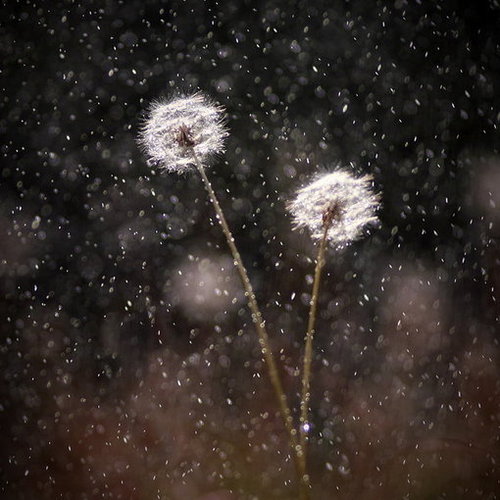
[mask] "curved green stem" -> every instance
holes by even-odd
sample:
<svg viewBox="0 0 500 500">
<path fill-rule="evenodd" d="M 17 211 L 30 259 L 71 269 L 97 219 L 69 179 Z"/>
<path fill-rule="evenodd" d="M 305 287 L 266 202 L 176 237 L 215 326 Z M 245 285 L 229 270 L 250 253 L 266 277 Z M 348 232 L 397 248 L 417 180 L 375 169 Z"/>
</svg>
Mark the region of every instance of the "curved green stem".
<svg viewBox="0 0 500 500">
<path fill-rule="evenodd" d="M 252 319 L 258 335 L 261 351 L 267 365 L 270 379 L 279 404 L 280 411 L 289 437 L 289 442 L 299 480 L 301 500 L 309 500 L 309 484 L 305 472 L 302 468 L 302 451 L 297 439 L 297 433 L 293 424 L 293 420 L 269 340 L 269 338 L 262 315 L 258 306 L 255 295 L 245 267 L 220 205 L 202 164 L 192 148 L 191 149 L 192 155 L 210 198 L 225 236 L 243 285 L 250 310 L 252 314 Z"/>
<path fill-rule="evenodd" d="M 305 344 L 302 379 L 302 390 L 300 408 L 300 425 L 299 429 L 300 435 L 300 439 L 299 443 L 302 451 L 301 458 L 301 469 L 307 473 L 307 435 L 309 428 L 308 418 L 310 394 L 311 367 L 312 359 L 312 349 L 315 330 L 315 324 L 321 274 L 324 263 L 324 256 L 326 248 L 327 234 L 331 224 L 325 222 L 323 233 L 318 252 L 315 271 L 308 323 L 307 332 L 304 340 Z"/>
</svg>

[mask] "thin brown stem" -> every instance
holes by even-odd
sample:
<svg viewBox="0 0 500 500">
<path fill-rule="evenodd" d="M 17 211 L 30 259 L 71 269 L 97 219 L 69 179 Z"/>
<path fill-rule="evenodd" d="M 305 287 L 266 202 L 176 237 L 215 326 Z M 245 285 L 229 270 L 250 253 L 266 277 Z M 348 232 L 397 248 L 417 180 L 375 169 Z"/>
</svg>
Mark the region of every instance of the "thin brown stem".
<svg viewBox="0 0 500 500">
<path fill-rule="evenodd" d="M 327 237 L 328 231 L 332 222 L 327 220 L 324 224 L 324 231 L 320 242 L 316 264 L 315 271 L 308 323 L 307 332 L 304 340 L 305 344 L 302 378 L 302 390 L 300 408 L 300 428 L 299 426 L 300 439 L 299 443 L 302 451 L 301 458 L 301 469 L 307 473 L 307 436 L 309 429 L 308 415 L 309 409 L 311 372 L 312 354 L 312 349 L 315 330 L 315 324 L 321 274 L 324 263 L 324 256 L 326 248 Z"/>
<path fill-rule="evenodd" d="M 305 472 L 301 467 L 302 463 L 302 452 L 297 437 L 297 433 L 293 424 L 293 420 L 271 347 L 268 334 L 250 281 L 245 267 L 235 243 L 221 207 L 202 164 L 192 148 L 191 149 L 193 158 L 207 190 L 210 200 L 213 205 L 234 260 L 235 265 L 239 273 L 252 316 L 252 320 L 256 329 L 262 354 L 266 362 L 270 379 L 276 396 L 278 400 L 281 415 L 288 433 L 289 441 L 299 481 L 300 495 L 300 500 L 308 500 L 310 487 Z"/>
</svg>

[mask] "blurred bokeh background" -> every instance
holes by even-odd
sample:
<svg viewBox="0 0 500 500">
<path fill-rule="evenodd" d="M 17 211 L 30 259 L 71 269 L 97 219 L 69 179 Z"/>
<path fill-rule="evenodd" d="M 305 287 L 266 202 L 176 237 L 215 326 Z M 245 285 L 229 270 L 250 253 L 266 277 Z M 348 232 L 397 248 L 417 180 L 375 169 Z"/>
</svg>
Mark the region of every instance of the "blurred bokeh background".
<svg viewBox="0 0 500 500">
<path fill-rule="evenodd" d="M 419 499 L 500 498 L 499 304 L 500 300 L 500 6 L 497 0 L 380 1 L 120 1 L 3 2 L 0 13 L 1 94 L 0 101 L 0 364 L 0 493 L 5 499 L 78 498 L 209 500 L 296 498 L 296 486 L 286 438 L 236 273 L 199 177 L 152 172 L 136 145 L 136 135 L 151 99 L 200 89 L 226 107 L 230 132 L 226 154 L 212 164 L 209 173 L 247 265 L 272 338 L 291 405 L 298 406 L 300 358 L 316 251 L 308 236 L 292 230 L 284 204 L 316 171 L 342 164 L 359 173 L 371 173 L 382 196 L 381 226 L 343 252 L 329 252 L 321 294 L 313 373 L 310 460 L 314 499 Z"/>
</svg>

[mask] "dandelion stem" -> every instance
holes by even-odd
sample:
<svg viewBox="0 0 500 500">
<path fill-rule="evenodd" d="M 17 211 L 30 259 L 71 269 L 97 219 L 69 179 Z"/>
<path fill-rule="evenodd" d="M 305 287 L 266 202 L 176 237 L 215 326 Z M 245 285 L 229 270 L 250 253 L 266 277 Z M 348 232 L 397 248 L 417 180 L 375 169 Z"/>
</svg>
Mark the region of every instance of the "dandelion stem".
<svg viewBox="0 0 500 500">
<path fill-rule="evenodd" d="M 302 453 L 300 458 L 301 462 L 301 469 L 307 473 L 307 436 L 309 424 L 308 419 L 310 392 L 311 369 L 312 357 L 312 347 L 315 330 L 315 324 L 321 274 L 324 263 L 324 257 L 326 246 L 328 231 L 331 225 L 331 220 L 324 222 L 323 234 L 320 242 L 316 264 L 315 271 L 308 323 L 307 332 L 305 338 L 305 344 L 302 379 L 302 390 L 300 408 L 300 425 L 299 429 L 300 435 L 300 445 Z"/>
<path fill-rule="evenodd" d="M 297 433 L 293 424 L 293 420 L 269 340 L 269 337 L 246 270 L 220 205 L 202 164 L 192 147 L 191 149 L 192 155 L 210 198 L 225 236 L 245 290 L 249 308 L 252 314 L 252 319 L 258 334 L 261 351 L 267 365 L 270 379 L 279 403 L 280 412 L 289 436 L 289 443 L 292 449 L 294 461 L 299 480 L 301 500 L 308 500 L 310 487 L 304 470 L 301 466 L 302 462 L 302 451 L 297 439 Z"/>
</svg>

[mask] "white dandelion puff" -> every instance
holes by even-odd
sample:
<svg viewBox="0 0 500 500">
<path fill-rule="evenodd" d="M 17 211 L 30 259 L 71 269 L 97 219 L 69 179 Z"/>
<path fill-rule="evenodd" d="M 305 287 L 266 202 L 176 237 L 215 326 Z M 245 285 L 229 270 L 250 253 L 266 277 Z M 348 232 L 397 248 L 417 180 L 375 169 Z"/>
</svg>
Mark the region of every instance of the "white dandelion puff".
<svg viewBox="0 0 500 500">
<path fill-rule="evenodd" d="M 308 477 L 302 463 L 298 442 L 291 412 L 283 386 L 265 324 L 246 269 L 215 192 L 205 171 L 205 167 L 210 156 L 224 151 L 224 139 L 228 135 L 225 126 L 223 109 L 207 100 L 201 93 L 190 96 L 154 102 L 149 109 L 149 114 L 142 127 L 138 141 L 148 156 L 150 163 L 170 172 L 182 173 L 192 167 L 197 170 L 203 181 L 223 232 L 242 283 L 259 340 L 262 354 L 268 368 L 269 377 L 275 393 L 285 427 L 288 433 L 290 446 L 293 451 L 297 469 L 299 473 L 301 490 L 308 491 L 309 487 Z"/>
<path fill-rule="evenodd" d="M 332 172 L 318 175 L 314 181 L 298 191 L 296 198 L 286 206 L 292 214 L 295 226 L 308 228 L 313 238 L 320 241 L 316 262 L 310 305 L 310 310 L 304 348 L 300 410 L 299 444 L 305 457 L 307 446 L 307 434 L 310 427 L 309 418 L 309 409 L 311 374 L 311 367 L 313 356 L 313 344 L 320 283 L 327 242 L 340 249 L 361 236 L 364 226 L 378 222 L 376 214 L 380 197 L 371 190 L 371 176 L 356 177 L 346 170 L 339 169 Z"/>
<path fill-rule="evenodd" d="M 287 208 L 291 212 L 295 226 L 308 228 L 313 239 L 320 240 L 327 229 L 326 239 L 336 247 L 343 247 L 361 236 L 364 227 L 368 224 L 375 224 L 378 220 L 376 214 L 379 204 L 379 196 L 371 190 L 371 176 L 356 177 L 346 170 L 339 169 L 329 173 L 319 174 L 312 183 L 298 190 L 296 198 L 288 204 Z"/>
<path fill-rule="evenodd" d="M 168 171 L 180 173 L 195 165 L 194 156 L 198 157 L 201 162 L 206 165 L 208 159 L 215 154 L 221 153 L 224 149 L 224 139 L 228 134 L 225 127 L 224 112 L 223 108 L 210 102 L 205 96 L 200 93 L 185 97 L 179 97 L 169 100 L 159 100 L 152 103 L 139 135 L 139 143 L 147 155 L 151 164 Z"/>
</svg>

